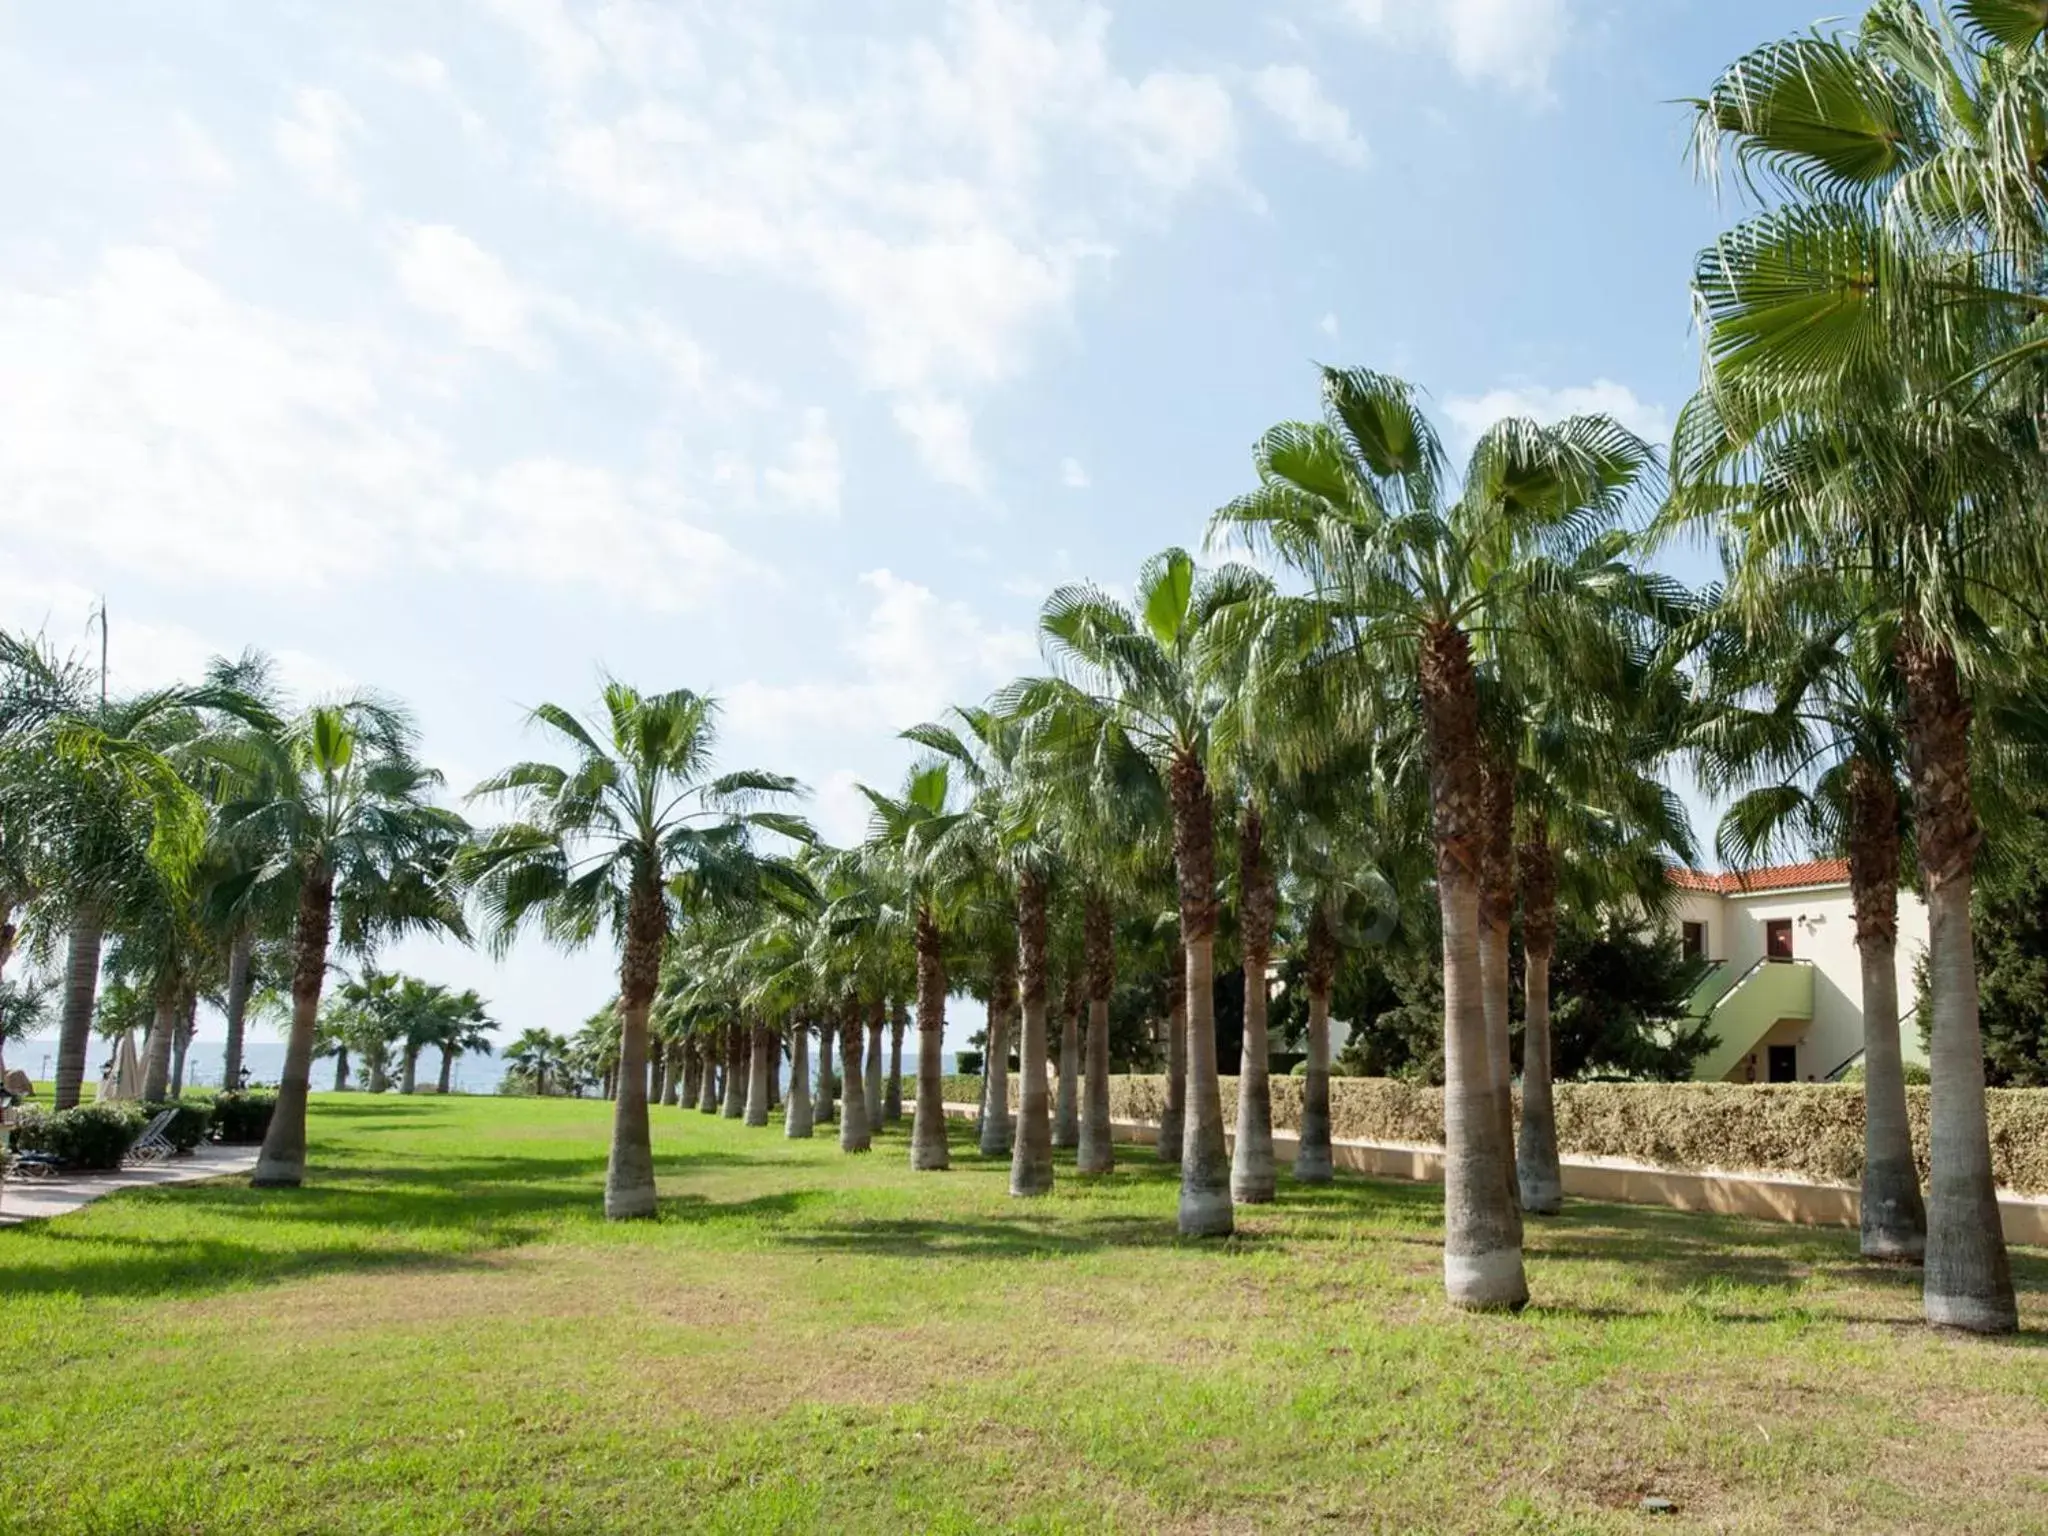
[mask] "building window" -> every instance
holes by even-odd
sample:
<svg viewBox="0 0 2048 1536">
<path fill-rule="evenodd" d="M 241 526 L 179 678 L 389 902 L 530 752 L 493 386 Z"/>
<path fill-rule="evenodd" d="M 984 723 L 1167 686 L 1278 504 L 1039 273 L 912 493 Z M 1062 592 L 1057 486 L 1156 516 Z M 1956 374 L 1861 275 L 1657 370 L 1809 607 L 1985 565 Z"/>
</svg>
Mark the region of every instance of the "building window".
<svg viewBox="0 0 2048 1536">
<path fill-rule="evenodd" d="M 1706 958 L 1707 946 L 1707 925 L 1701 922 L 1683 922 L 1681 929 L 1682 956 L 1689 961 L 1699 961 Z"/>
<path fill-rule="evenodd" d="M 1767 957 L 1775 961 L 1788 961 L 1794 958 L 1793 937 L 1793 922 L 1789 919 L 1776 919 L 1767 921 Z"/>
</svg>

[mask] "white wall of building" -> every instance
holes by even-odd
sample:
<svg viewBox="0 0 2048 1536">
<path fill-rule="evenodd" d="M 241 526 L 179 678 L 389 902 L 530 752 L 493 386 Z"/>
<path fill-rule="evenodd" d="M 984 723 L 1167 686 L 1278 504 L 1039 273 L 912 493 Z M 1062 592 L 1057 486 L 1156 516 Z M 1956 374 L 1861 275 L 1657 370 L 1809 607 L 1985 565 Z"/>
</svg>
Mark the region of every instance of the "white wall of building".
<svg viewBox="0 0 2048 1536">
<path fill-rule="evenodd" d="M 1860 969 L 1850 888 L 1843 884 L 1749 894 L 1728 894 L 1691 890 L 1679 891 L 1672 923 L 1699 922 L 1706 924 L 1706 957 L 1725 962 L 1738 977 L 1765 956 L 1769 920 L 1791 919 L 1794 958 L 1814 963 L 1814 1016 L 1810 1023 L 1787 1025 L 1767 1037 L 1768 1043 L 1797 1045 L 1799 1079 L 1824 1078 L 1861 1051 L 1863 1036 Z M 1902 890 L 1899 897 L 1898 994 L 1902 1012 L 1901 1043 L 1906 1060 L 1925 1065 L 1925 1057 L 1911 1013 L 1915 997 L 1914 969 L 1929 937 L 1926 907 L 1916 894 Z M 1756 1080 L 1763 1081 L 1765 1060 L 1760 1041 Z M 1739 1060 L 1730 1080 L 1745 1080 L 1745 1067 Z"/>
</svg>

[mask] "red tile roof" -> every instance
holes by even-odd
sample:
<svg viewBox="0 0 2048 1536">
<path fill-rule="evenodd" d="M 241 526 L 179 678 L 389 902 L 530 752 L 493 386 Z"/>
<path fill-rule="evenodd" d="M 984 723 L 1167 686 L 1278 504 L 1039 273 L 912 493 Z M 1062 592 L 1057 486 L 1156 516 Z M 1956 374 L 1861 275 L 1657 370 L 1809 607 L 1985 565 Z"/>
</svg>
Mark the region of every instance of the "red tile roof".
<svg viewBox="0 0 2048 1536">
<path fill-rule="evenodd" d="M 1805 887 L 1846 884 L 1849 878 L 1848 863 L 1841 858 L 1759 868 L 1743 872 L 1716 874 L 1674 867 L 1670 874 L 1672 884 L 1682 890 L 1702 891 L 1725 895 L 1739 895 Z"/>
</svg>

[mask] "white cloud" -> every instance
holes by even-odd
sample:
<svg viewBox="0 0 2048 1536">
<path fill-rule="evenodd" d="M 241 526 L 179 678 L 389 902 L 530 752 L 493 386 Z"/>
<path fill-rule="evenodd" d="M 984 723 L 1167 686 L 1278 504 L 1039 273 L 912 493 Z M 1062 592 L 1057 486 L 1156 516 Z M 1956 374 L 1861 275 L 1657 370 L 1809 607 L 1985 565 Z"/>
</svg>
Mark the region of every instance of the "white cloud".
<svg viewBox="0 0 2048 1536">
<path fill-rule="evenodd" d="M 726 714 L 736 730 L 775 742 L 788 742 L 832 731 L 857 732 L 870 739 L 879 731 L 897 731 L 935 716 L 951 704 L 975 701 L 1032 665 L 1037 654 L 1031 636 L 1020 630 L 989 626 L 969 604 L 942 599 L 925 586 L 879 568 L 859 577 L 867 602 L 866 612 L 847 628 L 840 651 L 853 662 L 854 676 L 844 681 L 817 681 L 772 685 L 751 680 L 725 692 Z"/>
<path fill-rule="evenodd" d="M 453 113 L 466 134 L 473 140 L 485 138 L 487 125 L 482 115 L 473 109 L 455 85 L 445 62 L 434 54 L 419 49 L 405 54 L 383 60 L 383 67 L 393 78 L 440 102 Z"/>
<path fill-rule="evenodd" d="M 1558 388 L 1533 385 L 1497 388 L 1477 396 L 1454 396 L 1445 401 L 1444 412 L 1464 442 L 1475 442 L 1488 427 L 1505 418 L 1521 417 L 1547 423 L 1582 414 L 1606 414 L 1660 450 L 1667 447 L 1673 427 L 1671 417 L 1662 406 L 1641 400 L 1628 386 L 1601 377 L 1589 385 Z"/>
<path fill-rule="evenodd" d="M 1333 339 L 1337 338 L 1340 334 L 1340 325 L 1337 315 L 1333 312 L 1326 312 L 1318 322 L 1318 329 L 1325 335 Z"/>
<path fill-rule="evenodd" d="M 185 625 L 132 612 L 118 590 L 108 600 L 108 682 L 114 692 L 138 691 L 197 681 L 213 657 L 239 655 L 244 642 L 205 636 Z M 59 654 L 70 653 L 96 669 L 100 653 L 99 627 L 92 617 L 103 597 L 69 581 L 36 577 L 17 570 L 0 579 L 0 624 L 15 632 L 42 634 Z M 333 695 L 356 686 L 355 679 L 345 670 L 321 658 L 286 647 L 272 652 L 279 682 L 293 695 L 304 698 Z"/>
<path fill-rule="evenodd" d="M 235 180 L 234 167 L 213 137 L 188 113 L 183 110 L 173 113 L 172 124 L 173 142 L 177 165 L 184 176 L 195 184 L 215 188 L 227 186 Z"/>
<path fill-rule="evenodd" d="M 1337 162 L 1354 168 L 1364 166 L 1370 158 L 1367 143 L 1353 126 L 1348 109 L 1325 96 L 1319 78 L 1306 67 L 1275 65 L 1263 68 L 1250 77 L 1252 94 L 1300 141 L 1318 149 Z"/>
<path fill-rule="evenodd" d="M 1069 489 L 1077 490 L 1089 488 L 1092 479 L 1085 467 L 1076 458 L 1068 457 L 1061 461 L 1060 471 L 1061 483 Z"/>
<path fill-rule="evenodd" d="M 1116 225 L 1151 220 L 1199 185 L 1236 185 L 1237 124 L 1230 92 L 1215 76 L 1168 69 L 1130 76 L 1109 61 L 1106 10 L 1082 6 L 1057 19 L 1015 0 L 952 0 L 938 34 L 847 47 L 838 90 L 822 87 L 799 36 L 720 12 L 633 11 L 634 27 L 621 30 L 622 8 L 532 0 L 482 0 L 529 43 L 550 102 L 553 175 L 583 199 L 649 235 L 691 264 L 781 283 L 823 297 L 836 321 L 833 337 L 863 384 L 891 395 L 940 479 L 979 484 L 979 468 L 965 449 L 963 392 L 999 385 L 1025 369 L 1042 333 L 1064 321 L 1084 284 L 1108 270 Z M 632 85 L 623 107 L 596 86 L 612 77 Z"/>
<path fill-rule="evenodd" d="M 351 160 L 351 145 L 365 136 L 363 122 L 343 96 L 328 88 L 301 87 L 295 94 L 292 113 L 275 121 L 272 138 L 274 150 L 315 196 L 353 209 L 361 199 Z"/>
<path fill-rule="evenodd" d="M 986 488 L 986 472 L 972 441 L 972 416 L 958 400 L 922 396 L 900 400 L 891 412 L 898 425 L 911 437 L 923 466 L 934 479 L 978 494 Z"/>
<path fill-rule="evenodd" d="M 539 457 L 479 469 L 462 463 L 426 422 L 427 400 L 408 394 L 432 368 L 397 341 L 352 327 L 300 321 L 230 299 L 172 250 L 118 247 L 76 288 L 0 290 L 0 531 L 23 546 L 85 554 L 114 568 L 145 571 L 161 584 L 203 581 L 267 589 L 319 587 L 409 565 L 495 571 L 537 583 L 586 585 L 652 608 L 687 607 L 735 580 L 764 574 L 715 535 L 695 526 L 661 481 L 628 485 L 610 472 Z"/>
<path fill-rule="evenodd" d="M 1548 100 L 1550 71 L 1571 30 L 1570 0 L 1338 0 L 1345 15 L 1366 31 L 1405 47 L 1429 47 L 1444 53 L 1461 76 L 1470 82 L 1493 82 L 1541 100 Z"/>
<path fill-rule="evenodd" d="M 803 434 L 791 445 L 785 465 L 765 470 L 762 479 L 770 494 L 794 509 L 835 517 L 839 514 L 843 474 L 838 443 L 830 428 L 826 411 L 813 407 L 805 412 Z"/>
<path fill-rule="evenodd" d="M 504 353 L 530 365 L 541 361 L 541 348 L 531 329 L 534 296 L 508 272 L 501 261 L 462 233 L 446 225 L 414 225 L 404 232 L 393 255 L 400 287 L 414 305 L 449 322 L 467 344 Z"/>
</svg>

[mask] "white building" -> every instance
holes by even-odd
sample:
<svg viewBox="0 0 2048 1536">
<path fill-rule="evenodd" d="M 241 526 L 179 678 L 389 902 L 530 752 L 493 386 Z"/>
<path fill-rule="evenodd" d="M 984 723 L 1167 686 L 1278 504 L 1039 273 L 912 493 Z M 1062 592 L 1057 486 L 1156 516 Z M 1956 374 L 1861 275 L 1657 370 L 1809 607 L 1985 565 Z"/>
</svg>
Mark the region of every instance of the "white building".
<svg viewBox="0 0 2048 1536">
<path fill-rule="evenodd" d="M 1825 1081 L 1859 1060 L 1863 1043 L 1860 968 L 1846 860 L 1811 862 L 1718 875 L 1679 869 L 1672 876 L 1679 895 L 1673 917 L 1687 951 L 1714 964 L 1693 998 L 1693 1013 L 1706 1018 L 1719 1043 L 1695 1066 L 1698 1079 L 1743 1082 Z M 1897 958 L 1901 1045 L 1906 1061 L 1924 1066 L 1926 1060 L 1912 1016 L 1915 993 L 1914 968 L 1928 941 L 1926 906 L 1915 893 L 1900 891 Z"/>
</svg>

